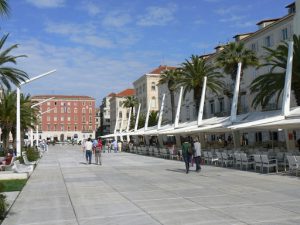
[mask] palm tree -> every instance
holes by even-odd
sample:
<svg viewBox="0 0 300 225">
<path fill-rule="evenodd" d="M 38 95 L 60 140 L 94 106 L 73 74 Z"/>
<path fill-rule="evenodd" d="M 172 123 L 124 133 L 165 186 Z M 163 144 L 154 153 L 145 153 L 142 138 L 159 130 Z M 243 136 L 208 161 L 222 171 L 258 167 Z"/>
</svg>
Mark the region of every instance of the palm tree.
<svg viewBox="0 0 300 225">
<path fill-rule="evenodd" d="M 5 66 L 4 65 L 8 63 L 17 64 L 17 58 L 23 57 L 27 57 L 24 55 L 15 56 L 9 55 L 11 51 L 17 48 L 18 46 L 17 44 L 13 45 L 8 48 L 4 50 L 2 50 L 2 49 L 8 37 L 8 33 L 1 38 L 0 43 L 0 51 L 1 49 L 0 56 L 0 84 L 3 88 L 3 84 L 7 89 L 10 89 L 11 87 L 10 83 L 12 83 L 17 86 L 21 83 L 20 82 L 24 81 L 29 78 L 28 77 L 27 73 L 21 70 L 17 69 L 13 67 Z"/>
<path fill-rule="evenodd" d="M 271 98 L 275 96 L 277 100 L 277 104 L 284 88 L 286 68 L 287 64 L 288 50 L 288 43 L 284 42 L 275 49 L 265 48 L 268 54 L 264 59 L 266 62 L 259 67 L 270 67 L 270 72 L 260 76 L 253 80 L 251 84 L 250 91 L 256 95 L 253 100 L 252 104 L 255 108 L 259 105 L 263 106 L 267 105 Z M 298 107 L 300 104 L 300 36 L 293 35 L 294 46 L 293 59 L 291 88 L 294 93 Z"/>
<path fill-rule="evenodd" d="M 127 96 L 125 99 L 125 101 L 123 101 L 122 106 L 126 108 L 131 108 L 132 116 L 134 112 L 133 110 L 134 108 L 138 103 L 138 101 L 136 97 L 134 96 Z"/>
<path fill-rule="evenodd" d="M 10 9 L 8 4 L 8 0 L 0 0 L 0 15 L 3 16 L 8 16 L 9 14 Z"/>
<path fill-rule="evenodd" d="M 184 96 L 189 92 L 193 91 L 193 96 L 197 112 L 199 109 L 200 100 L 203 86 L 203 80 L 206 75 L 207 77 L 207 88 L 211 90 L 213 93 L 217 93 L 221 90 L 223 83 L 220 79 L 224 76 L 221 73 L 217 72 L 215 67 L 211 64 L 207 63 L 205 59 L 201 57 L 196 55 L 191 55 L 190 61 L 186 59 L 185 63 L 182 63 L 181 76 L 178 85 L 182 85 L 184 88 Z"/>
<path fill-rule="evenodd" d="M 4 149 L 8 147 L 8 143 L 9 133 L 12 132 L 14 139 L 16 135 L 16 94 L 15 90 L 14 92 L 5 91 L 1 100 L 0 105 L 0 122 L 2 130 L 2 136 L 4 145 Z M 30 97 L 29 95 L 25 96 L 21 93 L 20 100 L 21 122 L 21 131 L 23 131 L 33 126 L 36 122 L 37 109 L 31 108 L 31 104 Z"/>
<path fill-rule="evenodd" d="M 146 116 L 145 114 L 141 113 L 139 116 L 138 125 L 138 129 L 143 128 L 145 126 Z"/>
<path fill-rule="evenodd" d="M 172 70 L 166 70 L 162 72 L 159 82 L 159 84 L 167 84 L 170 95 L 171 101 L 171 106 L 172 122 L 176 121 L 175 120 L 175 99 L 174 95 L 177 88 L 177 83 L 179 79 L 180 75 L 179 70 L 175 69 L 170 69 Z"/>
<path fill-rule="evenodd" d="M 131 108 L 131 113 L 132 111 L 131 115 L 130 122 L 130 129 L 133 129 L 135 122 L 134 107 L 137 106 L 138 102 L 137 98 L 134 96 L 127 96 L 125 101 L 123 101 L 122 106 L 126 108 Z"/>
<path fill-rule="evenodd" d="M 149 115 L 148 127 L 156 126 L 158 123 L 159 115 L 158 111 L 151 111 Z"/>
<path fill-rule="evenodd" d="M 241 77 L 242 75 L 244 70 L 250 66 L 257 66 L 259 61 L 254 51 L 245 48 L 244 43 L 242 42 L 232 42 L 227 45 L 223 49 L 218 56 L 216 60 L 219 67 L 222 68 L 225 73 L 231 76 L 231 79 L 235 82 L 238 67 L 238 63 L 242 62 L 242 70 Z"/>
</svg>

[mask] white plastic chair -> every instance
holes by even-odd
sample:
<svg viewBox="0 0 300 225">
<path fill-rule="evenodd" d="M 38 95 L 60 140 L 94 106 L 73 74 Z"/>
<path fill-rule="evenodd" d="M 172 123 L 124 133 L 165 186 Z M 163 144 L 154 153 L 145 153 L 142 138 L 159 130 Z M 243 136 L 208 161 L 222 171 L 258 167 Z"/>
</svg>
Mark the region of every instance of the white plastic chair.
<svg viewBox="0 0 300 225">
<path fill-rule="evenodd" d="M 268 155 L 261 155 L 262 165 L 263 168 L 267 167 L 265 168 L 267 168 L 267 172 L 269 173 L 269 169 L 273 167 L 276 169 L 276 173 L 278 173 L 278 168 L 277 159 L 270 159 L 269 160 Z"/>
</svg>

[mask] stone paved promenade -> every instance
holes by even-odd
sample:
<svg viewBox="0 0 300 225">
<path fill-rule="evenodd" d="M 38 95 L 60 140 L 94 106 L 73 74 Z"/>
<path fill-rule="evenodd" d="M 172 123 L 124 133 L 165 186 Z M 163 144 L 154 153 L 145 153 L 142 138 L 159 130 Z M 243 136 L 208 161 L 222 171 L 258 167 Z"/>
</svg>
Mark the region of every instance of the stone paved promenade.
<svg viewBox="0 0 300 225">
<path fill-rule="evenodd" d="M 235 225 L 250 224 L 265 224 L 275 225 L 284 224 L 300 224 L 300 179 L 295 177 L 276 175 L 263 175 L 256 173 L 207 166 L 203 167 L 201 173 L 192 172 L 186 175 L 184 171 L 184 164 L 180 162 L 125 153 L 103 153 L 103 166 L 85 165 L 83 155 L 78 146 L 50 147 L 49 152 L 43 157 L 10 211 L 8 218 L 4 221 L 3 225 L 124 225 L 147 225 L 166 224 L 170 225 L 185 224 Z"/>
</svg>

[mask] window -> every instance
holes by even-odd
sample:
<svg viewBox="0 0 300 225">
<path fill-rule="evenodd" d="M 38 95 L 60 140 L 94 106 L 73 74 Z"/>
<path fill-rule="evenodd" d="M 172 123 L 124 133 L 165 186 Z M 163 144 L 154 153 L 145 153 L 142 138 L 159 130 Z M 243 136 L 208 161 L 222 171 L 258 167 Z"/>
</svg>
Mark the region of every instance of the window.
<svg viewBox="0 0 300 225">
<path fill-rule="evenodd" d="M 257 51 L 257 47 L 256 43 L 252 43 L 251 46 L 251 50 L 255 52 Z"/>
<path fill-rule="evenodd" d="M 288 38 L 288 30 L 289 29 L 285 28 L 281 30 L 281 39 L 283 40 L 287 40 Z"/>
<path fill-rule="evenodd" d="M 186 120 L 189 121 L 190 119 L 190 108 L 187 104 L 186 109 Z"/>
<path fill-rule="evenodd" d="M 57 117 L 54 117 L 54 121 L 57 121 Z"/>
<path fill-rule="evenodd" d="M 224 112 L 224 98 L 219 98 L 219 110 L 220 112 Z"/>
<path fill-rule="evenodd" d="M 89 102 L 89 106 L 92 106 L 92 102 Z"/>
<path fill-rule="evenodd" d="M 61 107 L 61 113 L 64 113 L 64 107 Z"/>
<path fill-rule="evenodd" d="M 147 85 L 143 84 L 143 90 L 142 90 L 144 94 L 146 87 L 146 86 Z"/>
<path fill-rule="evenodd" d="M 122 118 L 122 112 L 119 112 L 119 118 Z"/>
<path fill-rule="evenodd" d="M 74 116 L 74 121 L 78 121 L 78 117 L 76 116 Z"/>
<path fill-rule="evenodd" d="M 71 121 L 71 117 L 67 117 L 67 120 L 68 122 Z"/>
<path fill-rule="evenodd" d="M 74 113 L 77 113 L 77 108 L 74 108 Z"/>
<path fill-rule="evenodd" d="M 57 113 L 57 107 L 54 108 L 54 113 Z"/>
<path fill-rule="evenodd" d="M 82 118 L 82 122 L 86 122 L 86 117 L 84 115 Z"/>
<path fill-rule="evenodd" d="M 71 111 L 71 110 L 68 106 L 67 111 L 69 114 Z"/>
<path fill-rule="evenodd" d="M 67 105 L 70 106 L 72 104 L 69 102 L 67 102 Z"/>
<path fill-rule="evenodd" d="M 47 124 L 47 130 L 50 131 L 51 131 L 51 125 L 49 124 Z"/>
<path fill-rule="evenodd" d="M 47 102 L 47 106 L 50 106 L 51 103 L 49 102 Z"/>
<path fill-rule="evenodd" d="M 57 105 L 57 102 L 54 102 L 54 105 Z"/>
<path fill-rule="evenodd" d="M 47 115 L 47 121 L 49 122 L 51 120 L 49 115 L 48 117 Z"/>
<path fill-rule="evenodd" d="M 210 101 L 210 113 L 213 114 L 215 113 L 214 100 Z"/>
<path fill-rule="evenodd" d="M 266 38 L 265 36 L 264 43 L 265 47 L 271 47 L 273 45 L 271 36 L 267 36 Z"/>
<path fill-rule="evenodd" d="M 89 108 L 89 114 L 92 114 L 92 108 Z"/>
<path fill-rule="evenodd" d="M 89 116 L 89 122 L 92 123 L 92 116 Z"/>
<path fill-rule="evenodd" d="M 126 113 L 126 118 L 129 118 L 129 112 Z"/>
<path fill-rule="evenodd" d="M 74 130 L 77 131 L 77 125 L 75 123 L 74 128 Z"/>
<path fill-rule="evenodd" d="M 122 107 L 123 103 L 121 100 L 119 103 L 119 107 Z"/>
<path fill-rule="evenodd" d="M 64 102 L 61 102 L 61 106 L 64 106 Z"/>
<path fill-rule="evenodd" d="M 57 131 L 57 124 L 54 124 L 54 131 Z"/>
<path fill-rule="evenodd" d="M 82 113 L 85 114 L 86 112 L 85 108 L 82 108 Z"/>
<path fill-rule="evenodd" d="M 70 125 L 68 125 L 67 128 L 68 131 L 72 130 L 70 129 Z"/>
<path fill-rule="evenodd" d="M 63 124 L 59 125 L 61 126 L 61 131 L 64 131 L 64 125 Z"/>
<path fill-rule="evenodd" d="M 155 108 L 156 106 L 156 99 L 157 98 L 153 97 L 152 96 L 151 103 L 152 108 Z"/>
<path fill-rule="evenodd" d="M 82 127 L 83 131 L 87 130 L 86 129 L 86 126 L 84 124 Z"/>
<path fill-rule="evenodd" d="M 156 90 L 156 87 L 155 82 L 152 82 L 151 85 L 151 90 L 154 91 Z"/>
<path fill-rule="evenodd" d="M 61 121 L 64 121 L 64 117 L 61 117 Z"/>
<path fill-rule="evenodd" d="M 85 106 L 85 102 L 82 102 L 82 105 Z"/>
<path fill-rule="evenodd" d="M 92 130 L 92 126 L 89 126 L 89 130 L 91 131 Z"/>
</svg>

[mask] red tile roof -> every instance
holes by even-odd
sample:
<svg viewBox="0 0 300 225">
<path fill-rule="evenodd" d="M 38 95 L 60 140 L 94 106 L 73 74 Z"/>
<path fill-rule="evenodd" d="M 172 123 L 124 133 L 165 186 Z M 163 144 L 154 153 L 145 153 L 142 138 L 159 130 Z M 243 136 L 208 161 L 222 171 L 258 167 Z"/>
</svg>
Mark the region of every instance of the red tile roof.
<svg viewBox="0 0 300 225">
<path fill-rule="evenodd" d="M 169 66 L 165 65 L 160 65 L 160 66 L 151 71 L 149 74 L 156 74 L 160 75 L 163 71 L 168 70 L 176 69 L 176 67 Z"/>
<path fill-rule="evenodd" d="M 115 95 L 118 97 L 124 97 L 131 96 L 135 95 L 135 90 L 133 89 L 126 89 L 122 91 L 119 93 Z"/>
<path fill-rule="evenodd" d="M 75 99 L 84 100 L 82 99 L 91 100 L 96 100 L 93 98 L 88 96 L 84 96 L 70 95 L 34 95 L 36 96 L 32 96 L 31 99 L 47 99 L 53 97 L 55 98 L 52 100 L 57 99 Z"/>
</svg>

